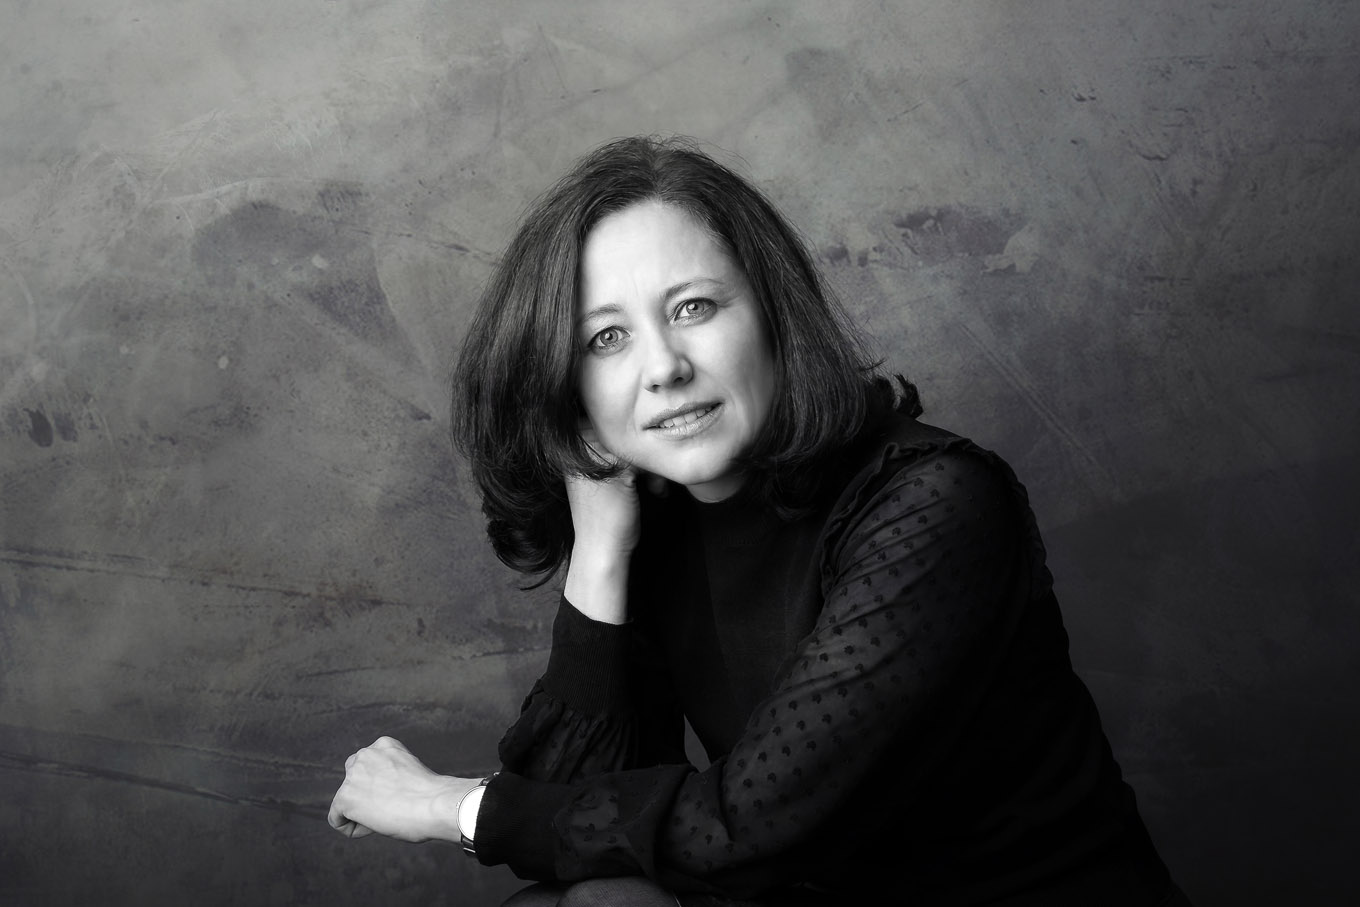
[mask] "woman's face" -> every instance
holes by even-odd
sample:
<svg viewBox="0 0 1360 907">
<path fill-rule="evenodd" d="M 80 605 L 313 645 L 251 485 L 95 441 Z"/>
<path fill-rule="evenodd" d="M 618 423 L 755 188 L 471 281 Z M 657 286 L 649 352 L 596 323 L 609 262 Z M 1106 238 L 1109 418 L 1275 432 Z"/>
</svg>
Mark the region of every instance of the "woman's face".
<svg viewBox="0 0 1360 907">
<path fill-rule="evenodd" d="M 775 391 L 775 366 L 761 310 L 742 271 L 699 221 L 678 207 L 649 200 L 604 217 L 588 235 L 582 251 L 577 308 L 577 339 L 582 347 L 579 387 L 584 408 L 598 439 L 617 459 L 685 486 L 700 500 L 716 502 L 738 490 L 743 478 L 734 471 L 734 460 L 750 448 L 769 414 Z"/>
</svg>

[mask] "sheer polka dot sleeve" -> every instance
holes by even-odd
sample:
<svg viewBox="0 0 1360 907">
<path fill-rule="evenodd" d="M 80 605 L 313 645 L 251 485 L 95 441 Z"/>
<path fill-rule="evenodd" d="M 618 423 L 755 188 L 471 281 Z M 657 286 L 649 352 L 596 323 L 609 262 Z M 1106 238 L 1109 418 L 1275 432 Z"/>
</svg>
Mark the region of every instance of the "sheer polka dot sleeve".
<svg viewBox="0 0 1360 907">
<path fill-rule="evenodd" d="M 994 655 L 1016 620 L 1006 601 L 1022 553 L 1020 522 L 1008 482 L 981 455 L 943 451 L 907 466 L 876 488 L 870 485 L 824 558 L 826 603 L 816 626 L 713 779 L 699 775 L 683 784 L 667 841 L 677 863 L 702 876 L 718 863 L 755 861 L 791 851 L 823 834 L 828 826 L 853 815 L 857 834 L 871 833 L 875 822 L 911 822 L 911 814 L 883 814 L 881 804 L 910 804 L 912 786 L 921 783 L 949 747 L 950 735 L 977 701 Z M 893 790 L 865 789 L 864 780 L 890 759 L 894 767 Z"/>
<path fill-rule="evenodd" d="M 556 873 L 563 878 L 601 873 L 643 872 L 679 889 L 719 890 L 736 896 L 806 877 L 823 860 L 885 822 L 910 823 L 913 791 L 945 755 L 987 681 L 997 652 L 1013 629 L 1023 596 L 1013 594 L 1024 559 L 1024 514 L 1008 472 L 972 448 L 886 456 L 881 474 L 862 484 L 855 498 L 832 524 L 822 556 L 824 606 L 814 628 L 786 664 L 772 692 L 758 707 L 732 751 L 702 771 L 678 766 L 605 774 L 577 787 L 553 816 Z"/>
<path fill-rule="evenodd" d="M 1022 557 L 1020 522 L 1007 480 L 978 454 L 943 451 L 902 469 L 855 508 L 823 564 L 826 603 L 815 628 L 788 667 L 777 689 L 754 715 L 723 773 L 722 794 L 729 815 L 748 817 L 737 822 L 737 831 L 750 830 L 750 852 L 788 847 L 806 838 L 852 804 L 862 826 L 877 821 L 911 822 L 911 815 L 873 816 L 872 802 L 910 802 L 910 792 L 949 748 L 949 734 L 978 699 L 997 651 L 1016 621 L 1007 596 Z M 861 789 L 863 780 L 891 757 L 895 791 Z"/>
</svg>

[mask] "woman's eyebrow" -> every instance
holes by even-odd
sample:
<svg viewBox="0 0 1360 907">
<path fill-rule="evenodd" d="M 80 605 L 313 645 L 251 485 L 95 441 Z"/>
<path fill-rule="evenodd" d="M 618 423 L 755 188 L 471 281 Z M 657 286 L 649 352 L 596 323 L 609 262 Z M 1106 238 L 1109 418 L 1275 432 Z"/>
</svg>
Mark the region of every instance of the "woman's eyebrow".
<svg viewBox="0 0 1360 907">
<path fill-rule="evenodd" d="M 663 293 L 662 300 L 668 302 L 676 296 L 681 294 L 700 283 L 711 282 L 711 278 L 696 278 L 678 283 L 671 286 Z"/>
<path fill-rule="evenodd" d="M 579 315 L 576 321 L 578 327 L 583 325 L 593 319 L 603 316 L 614 315 L 618 314 L 622 311 L 622 307 L 616 303 L 607 303 L 595 307 Z"/>
</svg>

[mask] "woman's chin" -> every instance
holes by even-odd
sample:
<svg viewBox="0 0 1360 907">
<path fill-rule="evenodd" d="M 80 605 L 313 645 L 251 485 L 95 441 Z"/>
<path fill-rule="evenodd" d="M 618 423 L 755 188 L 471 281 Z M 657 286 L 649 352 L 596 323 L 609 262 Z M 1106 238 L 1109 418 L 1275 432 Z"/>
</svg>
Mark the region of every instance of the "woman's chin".
<svg viewBox="0 0 1360 907">
<path fill-rule="evenodd" d="M 743 483 L 742 477 L 734 473 L 724 472 L 705 476 L 692 476 L 687 480 L 671 479 L 681 485 L 697 500 L 708 503 L 724 500 L 737 492 Z"/>
<path fill-rule="evenodd" d="M 721 449 L 700 450 L 694 449 L 685 452 L 687 456 L 667 451 L 670 455 L 639 456 L 631 462 L 641 471 L 655 475 L 686 488 L 692 496 L 701 501 L 718 501 L 733 494 L 743 484 L 743 477 L 735 471 L 733 465 L 739 450 L 736 446 L 724 444 Z"/>
</svg>

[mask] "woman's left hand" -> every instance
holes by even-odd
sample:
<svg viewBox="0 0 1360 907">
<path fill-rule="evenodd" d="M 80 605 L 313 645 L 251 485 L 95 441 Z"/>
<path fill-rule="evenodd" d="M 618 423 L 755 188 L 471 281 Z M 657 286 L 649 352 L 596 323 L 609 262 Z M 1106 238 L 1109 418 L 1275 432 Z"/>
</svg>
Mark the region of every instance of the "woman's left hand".
<svg viewBox="0 0 1360 907">
<path fill-rule="evenodd" d="M 330 825 L 350 837 L 360 837 L 374 832 L 410 842 L 434 839 L 456 842 L 460 840 L 457 812 L 462 796 L 479 785 L 480 780 L 439 775 L 424 765 L 400 742 L 390 737 L 381 737 L 371 745 L 359 750 L 347 759 L 345 779 L 333 799 L 328 818 Z"/>
</svg>

